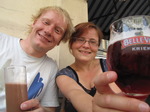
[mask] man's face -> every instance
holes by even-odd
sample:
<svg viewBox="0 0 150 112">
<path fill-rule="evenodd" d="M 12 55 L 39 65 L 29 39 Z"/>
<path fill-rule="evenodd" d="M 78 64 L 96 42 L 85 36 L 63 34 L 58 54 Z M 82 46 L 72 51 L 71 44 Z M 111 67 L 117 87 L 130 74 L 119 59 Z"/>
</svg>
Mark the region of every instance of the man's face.
<svg viewBox="0 0 150 112">
<path fill-rule="evenodd" d="M 62 38 L 67 28 L 67 25 L 62 15 L 61 16 L 58 12 L 54 11 L 48 11 L 44 13 L 34 22 L 32 26 L 32 30 L 30 34 L 31 43 L 33 47 L 37 50 L 41 51 L 41 50 L 46 52 L 51 49 L 55 47 L 57 45 L 58 45 Z"/>
</svg>

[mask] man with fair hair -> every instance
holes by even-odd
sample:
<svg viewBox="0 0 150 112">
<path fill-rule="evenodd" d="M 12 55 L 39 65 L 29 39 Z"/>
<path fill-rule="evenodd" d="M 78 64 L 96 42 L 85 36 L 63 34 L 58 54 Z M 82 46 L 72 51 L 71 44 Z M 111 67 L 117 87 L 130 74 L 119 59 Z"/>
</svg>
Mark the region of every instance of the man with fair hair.
<svg viewBox="0 0 150 112">
<path fill-rule="evenodd" d="M 0 33 L 0 50 L 1 48 L 0 55 L 0 70 L 1 74 L 0 75 L 3 75 L 3 68 L 10 65 L 24 65 L 26 66 L 27 74 L 28 96 L 28 100 L 24 102 L 20 105 L 21 110 L 25 111 L 36 112 L 55 112 L 55 108 L 59 105 L 57 93 L 57 87 L 55 81 L 55 76 L 58 70 L 58 68 L 56 62 L 46 55 L 47 52 L 52 49 L 60 43 L 61 41 L 66 42 L 70 36 L 73 31 L 73 26 L 70 18 L 67 12 L 63 9 L 59 7 L 53 6 L 49 6 L 51 7 L 47 7 L 40 9 L 37 15 L 33 16 L 33 24 L 30 25 L 29 34 L 26 39 L 21 39 L 6 35 L 7 34 Z M 2 84 L 0 89 L 0 112 L 4 112 L 5 108 L 5 103 L 4 84 Z M 1 77 L 0 82 L 4 82 Z"/>
</svg>

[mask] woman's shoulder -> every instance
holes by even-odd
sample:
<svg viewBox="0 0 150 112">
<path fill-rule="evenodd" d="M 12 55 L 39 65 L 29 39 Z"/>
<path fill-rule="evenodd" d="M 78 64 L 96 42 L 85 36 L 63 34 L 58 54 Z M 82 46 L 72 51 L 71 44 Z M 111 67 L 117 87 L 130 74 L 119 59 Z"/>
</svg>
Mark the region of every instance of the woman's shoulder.
<svg viewBox="0 0 150 112">
<path fill-rule="evenodd" d="M 61 69 L 59 72 L 58 70 L 57 77 L 63 75 L 69 76 L 70 77 L 76 80 L 77 80 L 77 78 L 75 74 L 76 74 L 74 70 L 69 66 L 66 66 L 68 67 Z"/>
<path fill-rule="evenodd" d="M 70 66 L 66 66 L 68 67 L 62 69 L 58 71 L 57 75 L 70 75 L 68 74 L 72 73 L 72 69 L 71 71 Z"/>
</svg>

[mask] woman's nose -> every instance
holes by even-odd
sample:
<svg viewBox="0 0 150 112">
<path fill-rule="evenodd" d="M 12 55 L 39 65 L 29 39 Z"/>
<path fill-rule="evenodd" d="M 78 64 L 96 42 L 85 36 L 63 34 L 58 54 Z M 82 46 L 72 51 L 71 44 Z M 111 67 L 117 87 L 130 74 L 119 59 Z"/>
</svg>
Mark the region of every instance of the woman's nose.
<svg viewBox="0 0 150 112">
<path fill-rule="evenodd" d="M 82 45 L 82 46 L 86 47 L 90 47 L 89 41 L 85 41 Z"/>
</svg>

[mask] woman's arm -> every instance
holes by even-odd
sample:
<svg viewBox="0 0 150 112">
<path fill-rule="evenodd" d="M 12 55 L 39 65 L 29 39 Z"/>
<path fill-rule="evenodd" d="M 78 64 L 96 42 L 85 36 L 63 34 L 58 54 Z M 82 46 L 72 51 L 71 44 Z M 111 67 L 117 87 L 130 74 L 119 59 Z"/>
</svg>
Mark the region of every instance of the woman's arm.
<svg viewBox="0 0 150 112">
<path fill-rule="evenodd" d="M 73 105 L 78 112 L 92 112 L 92 101 L 93 97 L 89 95 L 80 87 L 76 81 L 69 77 L 64 75 L 60 75 L 62 76 L 58 76 L 56 79 L 56 82 L 60 90 L 63 94 Z"/>
</svg>

